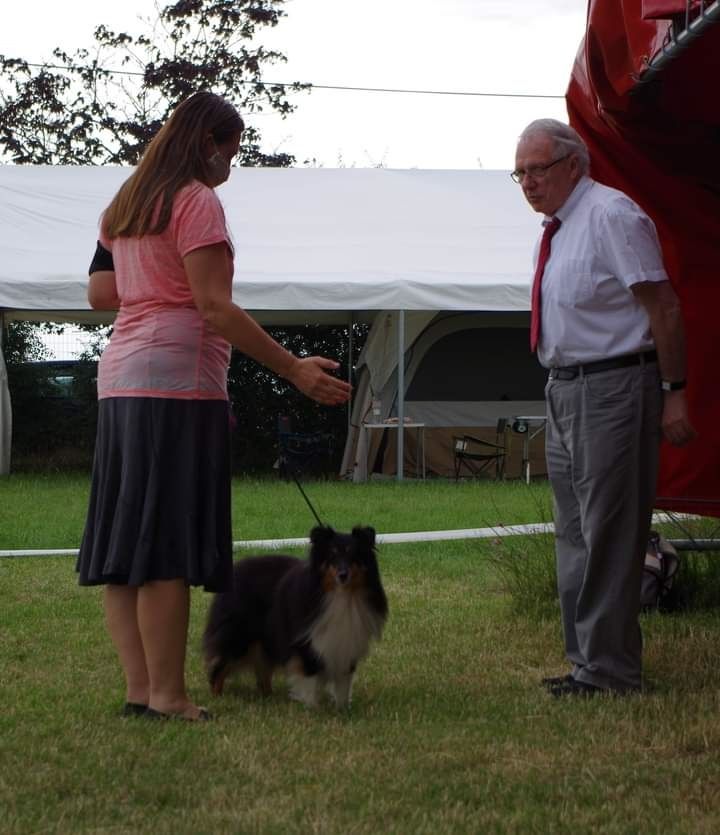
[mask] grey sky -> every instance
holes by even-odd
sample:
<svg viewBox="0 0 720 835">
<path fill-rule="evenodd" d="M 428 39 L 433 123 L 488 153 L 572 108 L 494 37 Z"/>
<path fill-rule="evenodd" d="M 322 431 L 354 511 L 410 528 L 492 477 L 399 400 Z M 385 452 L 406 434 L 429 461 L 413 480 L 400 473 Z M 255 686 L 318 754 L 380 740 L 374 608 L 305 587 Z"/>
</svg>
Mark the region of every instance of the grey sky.
<svg viewBox="0 0 720 835">
<path fill-rule="evenodd" d="M 289 63 L 266 70 L 267 80 L 313 82 L 317 84 L 506 93 L 563 95 L 584 27 L 587 4 L 580 0 L 288 0 L 286 17 L 274 30 L 262 33 L 261 43 L 286 53 Z M 318 90 L 292 98 L 299 109 L 284 122 L 270 114 L 253 117 L 270 147 L 294 153 L 300 162 L 309 157 L 328 167 L 338 165 L 440 168 L 511 168 L 516 137 L 528 121 L 543 116 L 567 118 L 563 100 L 462 97 Z M 70 4 L 51 0 L 38 0 L 6 8 L 0 38 L 0 52 L 36 60 L 48 57 L 55 44 L 69 50 L 90 45 L 92 29 L 101 22 L 120 30 L 141 32 L 138 15 L 153 17 L 153 0 L 76 0 Z"/>
</svg>

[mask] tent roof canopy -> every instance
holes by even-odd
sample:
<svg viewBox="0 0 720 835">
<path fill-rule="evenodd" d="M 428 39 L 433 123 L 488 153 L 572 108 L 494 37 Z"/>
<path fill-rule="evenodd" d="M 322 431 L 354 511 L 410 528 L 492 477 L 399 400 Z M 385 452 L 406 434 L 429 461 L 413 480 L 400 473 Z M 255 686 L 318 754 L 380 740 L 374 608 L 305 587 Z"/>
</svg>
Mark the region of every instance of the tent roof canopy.
<svg viewBox="0 0 720 835">
<path fill-rule="evenodd" d="M 237 303 L 268 321 L 305 321 L 313 310 L 312 321 L 346 321 L 348 311 L 359 313 L 383 309 L 430 310 L 528 310 L 529 304 L 530 254 L 539 229 L 539 220 L 505 172 L 365 169 L 272 169 L 236 168 L 227 183 L 218 189 L 236 251 L 233 297 Z M 98 321 L 102 317 L 89 310 L 86 298 L 87 269 L 95 244 L 100 214 L 132 169 L 116 167 L 51 166 L 0 166 L 0 308 L 10 318 L 42 318 Z"/>
</svg>

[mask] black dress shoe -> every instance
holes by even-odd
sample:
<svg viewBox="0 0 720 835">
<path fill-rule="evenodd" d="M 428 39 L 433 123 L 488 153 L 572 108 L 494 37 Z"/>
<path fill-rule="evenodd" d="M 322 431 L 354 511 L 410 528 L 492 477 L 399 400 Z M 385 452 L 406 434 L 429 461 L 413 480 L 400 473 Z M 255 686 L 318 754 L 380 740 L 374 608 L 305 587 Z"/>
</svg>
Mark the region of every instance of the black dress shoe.
<svg viewBox="0 0 720 835">
<path fill-rule="evenodd" d="M 572 674 L 568 673 L 568 674 L 561 676 L 548 677 L 542 678 L 540 682 L 541 686 L 549 689 L 574 680 Z"/>
<path fill-rule="evenodd" d="M 553 697 L 558 698 L 569 696 L 584 698 L 589 698 L 597 695 L 608 694 L 614 691 L 577 680 L 571 677 L 569 681 L 562 682 L 550 688 L 550 693 Z"/>
</svg>

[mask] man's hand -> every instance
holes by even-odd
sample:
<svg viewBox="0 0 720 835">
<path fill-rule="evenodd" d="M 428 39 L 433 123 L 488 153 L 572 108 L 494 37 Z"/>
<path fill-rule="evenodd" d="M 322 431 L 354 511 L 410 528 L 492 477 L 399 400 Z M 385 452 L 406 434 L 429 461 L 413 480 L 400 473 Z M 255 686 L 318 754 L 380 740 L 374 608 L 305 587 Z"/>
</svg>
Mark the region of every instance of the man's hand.
<svg viewBox="0 0 720 835">
<path fill-rule="evenodd" d="M 351 393 L 351 385 L 327 372 L 339 369 L 339 363 L 323 357 L 314 356 L 305 358 L 296 358 L 284 376 L 304 394 L 320 403 L 327 405 L 339 405 L 348 401 Z"/>
<path fill-rule="evenodd" d="M 698 436 L 689 419 L 685 392 L 681 390 L 673 392 L 665 392 L 662 420 L 662 431 L 668 441 L 675 446 L 682 446 Z"/>
</svg>

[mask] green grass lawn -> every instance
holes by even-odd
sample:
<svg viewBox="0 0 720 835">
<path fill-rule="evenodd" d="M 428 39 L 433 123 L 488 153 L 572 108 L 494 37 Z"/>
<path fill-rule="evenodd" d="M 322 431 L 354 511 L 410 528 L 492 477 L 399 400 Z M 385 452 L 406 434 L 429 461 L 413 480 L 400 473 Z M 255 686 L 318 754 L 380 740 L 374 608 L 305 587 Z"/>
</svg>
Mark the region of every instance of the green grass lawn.
<svg viewBox="0 0 720 835">
<path fill-rule="evenodd" d="M 302 486 L 323 521 L 339 529 L 348 529 L 357 524 L 372 524 L 379 533 L 470 528 L 539 521 L 540 516 L 547 520 L 550 514 L 550 499 L 547 484 L 540 481 L 529 486 L 519 481 L 497 482 L 490 481 L 460 482 L 436 481 L 399 483 L 391 481 L 354 484 L 346 482 L 320 481 Z M 20 475 L 0 479 L 0 549 L 78 548 L 81 538 L 87 505 L 89 479 L 87 475 Z M 270 480 L 238 480 L 233 485 L 233 528 L 235 540 L 305 537 L 316 521 L 295 483 Z"/>
<path fill-rule="evenodd" d="M 209 697 L 198 646 L 210 597 L 198 590 L 193 593 L 188 675 L 192 695 L 217 715 L 208 725 L 159 724 L 117 717 L 123 698 L 121 675 L 103 625 L 99 589 L 77 587 L 72 557 L 0 558 L 0 833 L 18 833 L 717 833 L 720 829 L 720 675 L 717 671 L 720 620 L 715 609 L 644 617 L 647 692 L 639 697 L 556 703 L 537 686 L 540 676 L 564 670 L 556 605 L 524 611 L 508 595 L 497 565 L 509 552 L 504 542 L 491 539 L 381 546 L 379 560 L 391 609 L 385 636 L 358 671 L 351 713 L 339 717 L 329 706 L 314 713 L 288 701 L 280 680 L 271 699 L 259 699 L 249 678 L 231 679 L 222 698 Z M 340 528 L 371 523 L 380 532 L 479 527 L 547 520 L 550 502 L 545 484 L 419 484 L 307 484 L 306 489 L 322 518 Z M 12 477 L 0 481 L 0 549 L 78 547 L 88 488 L 87 477 Z M 234 487 L 234 536 L 239 539 L 305 536 L 314 521 L 294 484 L 237 481 Z M 530 538 L 514 539 L 513 554 L 536 562 L 551 544 Z"/>
</svg>

